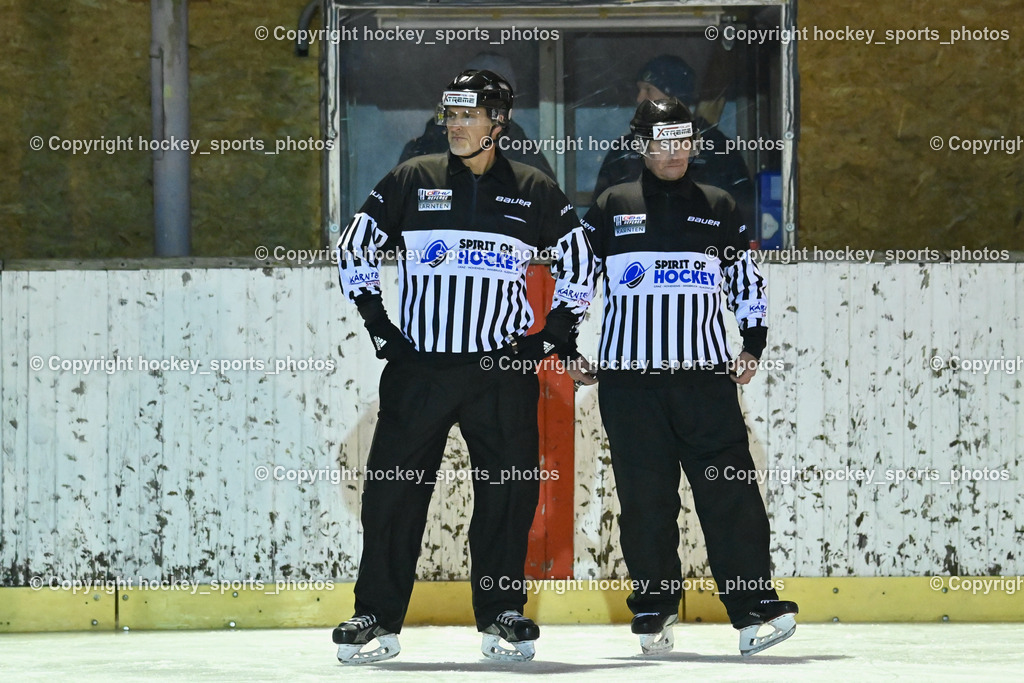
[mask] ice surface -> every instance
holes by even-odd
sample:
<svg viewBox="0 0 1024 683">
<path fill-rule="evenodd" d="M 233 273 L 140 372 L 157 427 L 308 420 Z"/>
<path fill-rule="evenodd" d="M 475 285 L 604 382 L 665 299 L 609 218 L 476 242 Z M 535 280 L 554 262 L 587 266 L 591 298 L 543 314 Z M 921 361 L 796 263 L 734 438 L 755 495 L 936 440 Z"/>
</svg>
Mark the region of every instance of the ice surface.
<svg viewBox="0 0 1024 683">
<path fill-rule="evenodd" d="M 146 632 L 63 634 L 0 634 L 0 681 L 59 680 L 119 682 L 123 680 L 309 681 L 343 677 L 364 680 L 524 680 L 524 675 L 543 674 L 563 680 L 609 681 L 634 680 L 761 681 L 917 679 L 1017 679 L 1024 668 L 1024 624 L 880 624 L 800 624 L 793 638 L 748 659 L 739 657 L 737 632 L 727 625 L 687 624 L 675 626 L 675 652 L 657 657 L 641 656 L 638 641 L 627 626 L 543 626 L 535 661 L 509 665 L 484 659 L 480 652 L 480 636 L 470 627 L 407 627 L 401 635 L 402 653 L 395 659 L 375 665 L 343 666 L 337 663 L 329 629 Z"/>
</svg>

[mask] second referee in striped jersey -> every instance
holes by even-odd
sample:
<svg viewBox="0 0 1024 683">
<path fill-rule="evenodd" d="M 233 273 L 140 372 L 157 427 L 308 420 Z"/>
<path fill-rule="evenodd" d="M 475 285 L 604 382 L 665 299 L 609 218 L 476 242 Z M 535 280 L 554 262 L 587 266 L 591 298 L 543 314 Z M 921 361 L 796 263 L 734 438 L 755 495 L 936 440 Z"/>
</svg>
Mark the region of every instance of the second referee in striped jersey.
<svg viewBox="0 0 1024 683">
<path fill-rule="evenodd" d="M 521 614 L 526 601 L 523 579 L 528 537 L 538 501 L 538 381 L 534 365 L 564 347 L 588 306 L 594 284 L 593 257 L 586 233 L 567 198 L 550 178 L 534 168 L 504 159 L 494 142 L 508 124 L 514 96 L 508 81 L 492 71 L 469 69 L 450 83 L 438 108 L 439 123 L 446 126 L 450 152 L 411 159 L 395 168 L 377 185 L 338 241 L 342 291 L 356 304 L 380 357 L 388 360 L 380 380 L 380 411 L 366 469 L 423 473 L 423 481 L 367 480 L 362 499 L 363 548 L 355 591 L 355 617 L 334 631 L 340 659 L 366 657 L 356 648 L 381 635 L 392 645 L 376 648 L 374 660 L 393 656 L 412 590 L 430 498 L 450 427 L 458 422 L 468 447 L 474 475 L 474 510 L 469 531 L 473 604 L 478 630 L 485 634 L 484 655 L 509 659 L 531 658 L 539 629 Z M 548 252 L 556 282 L 551 310 L 541 333 L 526 335 L 535 318 L 526 296 L 526 269 L 537 252 Z M 398 251 L 400 316 L 396 327 L 382 306 L 377 251 Z M 516 647 L 494 646 L 497 636 Z"/>
<path fill-rule="evenodd" d="M 686 174 L 695 136 L 690 111 L 675 98 L 641 102 L 630 127 L 647 146 L 641 178 L 616 186 L 604 192 L 584 218 L 604 281 L 604 312 L 599 358 L 599 406 L 609 442 L 619 504 L 622 552 L 631 578 L 641 586 L 626 600 L 634 615 L 632 627 L 646 653 L 671 649 L 671 626 L 676 620 L 681 594 L 678 524 L 680 467 L 688 478 L 704 535 L 710 567 L 733 625 L 741 631 L 740 651 L 748 655 L 788 636 L 796 604 L 779 601 L 772 583 L 769 552 L 769 521 L 756 483 L 729 475 L 753 470 L 744 420 L 739 407 L 736 385 L 749 383 L 767 340 L 765 283 L 754 260 L 750 258 L 747 227 L 740 223 L 733 198 L 721 189 L 694 183 Z M 735 315 L 744 344 L 736 364 L 731 359 L 722 312 L 722 300 Z M 775 639 L 755 635 L 760 625 L 782 617 Z"/>
</svg>

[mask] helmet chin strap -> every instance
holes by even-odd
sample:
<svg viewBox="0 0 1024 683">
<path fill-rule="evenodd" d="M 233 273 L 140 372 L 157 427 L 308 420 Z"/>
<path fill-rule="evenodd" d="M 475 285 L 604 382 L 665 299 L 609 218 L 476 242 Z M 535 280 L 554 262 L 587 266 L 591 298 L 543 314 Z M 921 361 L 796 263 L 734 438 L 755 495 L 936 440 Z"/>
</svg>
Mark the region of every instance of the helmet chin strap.
<svg viewBox="0 0 1024 683">
<path fill-rule="evenodd" d="M 482 145 L 479 149 L 472 153 L 465 155 L 455 155 L 462 159 L 466 160 L 467 159 L 471 159 L 484 152 L 485 149 Z"/>
<path fill-rule="evenodd" d="M 484 152 L 488 149 L 492 149 L 494 146 L 494 140 L 493 136 L 489 135 L 481 139 L 481 144 L 483 140 L 491 140 L 491 143 L 485 148 L 482 144 L 476 151 L 466 155 L 454 155 L 464 160 L 473 158 Z M 495 124 L 492 128 L 492 132 L 495 127 L 499 128 L 499 133 L 503 129 L 503 125 L 499 124 Z"/>
</svg>

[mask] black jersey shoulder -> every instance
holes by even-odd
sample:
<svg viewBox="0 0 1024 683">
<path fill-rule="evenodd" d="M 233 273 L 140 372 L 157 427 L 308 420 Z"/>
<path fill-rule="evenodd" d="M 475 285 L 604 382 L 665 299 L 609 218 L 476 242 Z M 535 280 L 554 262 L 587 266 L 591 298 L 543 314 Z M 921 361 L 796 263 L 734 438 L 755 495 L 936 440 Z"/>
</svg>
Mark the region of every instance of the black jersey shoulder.
<svg viewBox="0 0 1024 683">
<path fill-rule="evenodd" d="M 639 179 L 614 185 L 603 191 L 593 205 L 607 218 L 616 213 L 641 213 L 645 211 L 646 207 L 641 180 Z"/>
<path fill-rule="evenodd" d="M 448 173 L 448 157 L 447 152 L 414 157 L 399 164 L 392 170 L 392 174 L 400 181 L 406 181 L 416 179 L 427 179 L 440 183 L 446 181 Z"/>
<path fill-rule="evenodd" d="M 736 206 L 735 200 L 731 194 L 724 189 L 714 186 L 701 183 L 693 183 L 696 187 L 705 197 L 712 210 L 718 213 L 729 215 L 735 210 Z"/>
<path fill-rule="evenodd" d="M 604 207 L 610 204 L 629 203 L 635 202 L 643 200 L 643 189 L 641 181 L 638 177 L 637 179 L 613 185 L 602 192 L 595 202 L 599 206 Z"/>
<path fill-rule="evenodd" d="M 505 159 L 514 181 L 518 199 L 530 202 L 540 215 L 560 219 L 564 218 L 573 208 L 572 202 L 565 195 L 556 181 L 537 168 L 520 162 Z"/>
<path fill-rule="evenodd" d="M 550 177 L 537 168 L 521 162 L 512 160 L 505 158 L 510 167 L 515 178 L 518 187 L 527 190 L 541 188 L 545 190 L 558 189 L 557 183 Z"/>
</svg>

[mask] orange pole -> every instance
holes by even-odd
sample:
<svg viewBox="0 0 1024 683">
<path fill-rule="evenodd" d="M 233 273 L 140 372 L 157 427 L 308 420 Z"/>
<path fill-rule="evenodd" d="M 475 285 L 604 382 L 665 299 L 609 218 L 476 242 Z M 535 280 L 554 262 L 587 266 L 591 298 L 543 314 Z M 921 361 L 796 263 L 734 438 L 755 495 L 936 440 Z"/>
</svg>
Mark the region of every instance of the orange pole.
<svg viewBox="0 0 1024 683">
<path fill-rule="evenodd" d="M 574 383 L 563 371 L 545 367 L 539 371 L 540 397 L 538 408 L 538 420 L 540 439 L 540 500 L 530 535 L 525 573 L 531 579 L 571 578 L 573 570 L 574 490 Z M 532 265 L 528 271 L 528 299 L 538 319 L 529 332 L 537 332 L 543 327 L 554 290 L 554 281 L 546 266 Z"/>
</svg>

